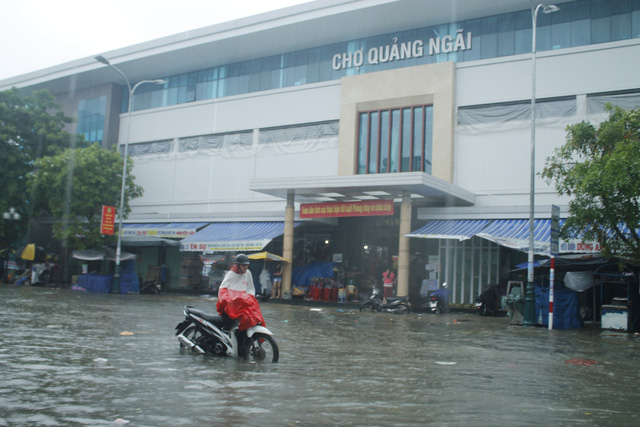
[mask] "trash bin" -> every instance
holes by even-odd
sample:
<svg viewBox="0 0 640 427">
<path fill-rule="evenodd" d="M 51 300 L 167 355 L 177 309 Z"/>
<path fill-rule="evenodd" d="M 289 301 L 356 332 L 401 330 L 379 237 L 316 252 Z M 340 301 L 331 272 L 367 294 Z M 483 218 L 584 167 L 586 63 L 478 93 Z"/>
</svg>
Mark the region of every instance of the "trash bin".
<svg viewBox="0 0 640 427">
<path fill-rule="evenodd" d="M 522 282 L 515 282 L 509 281 L 507 289 L 507 294 L 504 300 L 504 304 L 507 310 L 509 320 L 509 324 L 522 325 L 524 322 L 524 309 L 525 305 L 524 294 L 524 286 Z"/>
</svg>

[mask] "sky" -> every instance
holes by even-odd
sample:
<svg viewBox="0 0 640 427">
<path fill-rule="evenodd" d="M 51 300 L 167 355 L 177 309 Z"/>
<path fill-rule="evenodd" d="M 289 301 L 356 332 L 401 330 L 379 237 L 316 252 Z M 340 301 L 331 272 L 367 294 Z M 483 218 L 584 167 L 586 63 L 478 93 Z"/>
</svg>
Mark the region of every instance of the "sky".
<svg viewBox="0 0 640 427">
<path fill-rule="evenodd" d="M 88 57 L 166 36 L 308 2 L 309 0 L 84 0 L 3 0 L 0 9 L 0 80 L 53 66 L 77 59 Z"/>
</svg>

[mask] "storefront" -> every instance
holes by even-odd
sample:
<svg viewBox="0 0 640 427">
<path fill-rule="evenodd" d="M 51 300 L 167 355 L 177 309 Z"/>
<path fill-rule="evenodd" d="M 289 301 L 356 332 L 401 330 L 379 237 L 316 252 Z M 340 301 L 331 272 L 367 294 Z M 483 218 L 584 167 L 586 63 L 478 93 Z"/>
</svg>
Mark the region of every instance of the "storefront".
<svg viewBox="0 0 640 427">
<path fill-rule="evenodd" d="M 558 0 L 559 12 L 537 16 L 535 163 L 531 158 L 532 17 L 528 2 L 504 0 L 458 0 L 454 9 L 444 0 L 407 1 L 321 0 L 101 54 L 133 82 L 162 78 L 165 85 L 145 85 L 133 94 L 133 112 L 126 111 L 128 91 L 121 74 L 92 57 L 0 81 L 0 91 L 15 86 L 25 92 L 49 88 L 67 113 L 78 120 L 68 128 L 107 148 L 127 144 L 137 183 L 144 188 L 144 196 L 132 201 L 124 232 L 150 233 L 138 224 L 150 224 L 156 237 L 176 224 L 206 224 L 218 233 L 223 224 L 277 224 L 278 232 L 250 236 L 198 235 L 209 228 L 197 227 L 193 235 L 163 235 L 181 242 L 181 250 L 167 249 L 165 261 L 172 271 L 193 270 L 184 260 L 210 252 L 270 250 L 293 261 L 283 269 L 283 288 L 292 289 L 292 268 L 309 262 L 308 254 L 322 253 L 333 262 L 334 256 L 362 287 L 377 280 L 381 267 L 397 264 L 397 294 L 411 294 L 424 278 L 451 285 L 455 304 L 468 304 L 489 284 L 497 282 L 523 258 L 518 234 L 529 213 L 531 165 L 538 172 L 555 149 L 565 142 L 566 126 L 583 121 L 597 124 L 606 118 L 605 102 L 631 109 L 640 104 L 640 87 L 636 71 L 640 66 L 640 4 L 634 1 Z M 558 196 L 552 184 L 535 175 L 535 219 L 548 220 L 551 205 L 557 205 L 566 216 L 568 199 Z M 479 230 L 430 230 L 439 222 L 470 221 Z M 348 206 L 388 209 L 385 215 L 344 215 Z"/>
</svg>

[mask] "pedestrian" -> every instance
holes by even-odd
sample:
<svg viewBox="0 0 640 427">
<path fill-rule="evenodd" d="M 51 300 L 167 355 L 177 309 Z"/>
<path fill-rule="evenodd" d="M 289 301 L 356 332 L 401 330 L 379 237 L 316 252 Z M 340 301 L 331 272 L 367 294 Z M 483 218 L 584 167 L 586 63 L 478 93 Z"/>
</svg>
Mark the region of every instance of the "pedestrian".
<svg viewBox="0 0 640 427">
<path fill-rule="evenodd" d="M 385 272 L 384 271 L 382 275 L 383 279 L 383 294 L 385 298 L 392 297 L 393 295 L 393 288 L 395 281 L 396 275 L 391 269 L 387 268 Z"/>
<path fill-rule="evenodd" d="M 259 276 L 259 281 L 261 289 L 258 293 L 267 298 L 272 294 L 272 289 L 273 287 L 271 279 L 271 275 L 269 271 L 265 266 L 261 272 Z"/>
<path fill-rule="evenodd" d="M 282 272 L 282 263 L 278 263 L 276 267 L 276 269 L 273 275 L 273 291 L 272 298 L 281 298 L 281 294 Z"/>
<path fill-rule="evenodd" d="M 255 296 L 255 288 L 251 272 L 248 268 L 250 263 L 248 257 L 244 254 L 238 254 L 235 259 L 235 263 L 230 270 L 225 276 L 220 286 L 218 294 L 217 310 L 221 315 L 225 315 L 237 322 L 238 331 L 243 331 L 254 325 L 265 325 L 260 309 L 259 304 Z"/>
</svg>

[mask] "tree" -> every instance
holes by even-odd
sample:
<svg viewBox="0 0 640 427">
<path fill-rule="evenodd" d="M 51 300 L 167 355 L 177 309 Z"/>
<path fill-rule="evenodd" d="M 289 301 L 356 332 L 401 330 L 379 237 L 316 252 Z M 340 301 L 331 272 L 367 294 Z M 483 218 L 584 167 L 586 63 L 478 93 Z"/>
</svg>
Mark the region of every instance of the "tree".
<svg viewBox="0 0 640 427">
<path fill-rule="evenodd" d="M 0 213 L 6 212 L 13 206 L 21 216 L 21 221 L 0 221 L 0 241 L 5 245 L 12 243 L 11 239 L 24 233 L 29 217 L 30 202 L 27 193 L 27 176 L 32 169 L 35 160 L 43 156 L 57 154 L 77 141 L 63 128 L 73 120 L 69 117 L 65 116 L 60 105 L 56 104 L 55 99 L 47 90 L 35 91 L 23 98 L 19 94 L 18 89 L 14 88 L 0 93 L 0 189 Z"/>
<path fill-rule="evenodd" d="M 561 236 L 566 237 L 580 236 L 586 241 L 598 241 L 602 248 L 601 254 L 606 257 L 622 257 L 635 264 L 640 264 L 640 238 L 637 231 L 640 226 L 640 108 L 626 111 L 608 104 L 605 108 L 610 115 L 597 129 L 589 123 L 583 122 L 569 126 L 567 130 L 567 143 L 555 150 L 554 155 L 548 158 L 546 165 L 541 174 L 549 183 L 554 182 L 559 194 L 570 196 L 569 216 L 562 229 Z"/>
<path fill-rule="evenodd" d="M 102 149 L 97 143 L 86 148 L 68 149 L 58 155 L 41 158 L 35 162 L 34 172 L 29 177 L 30 188 L 38 195 L 36 209 L 39 214 L 50 214 L 55 220 L 53 228 L 55 237 L 73 249 L 82 249 L 106 245 L 116 239 L 114 236 L 104 236 L 100 234 L 101 213 L 103 205 L 119 207 L 122 181 L 123 158 L 116 151 Z M 130 212 L 129 200 L 139 197 L 144 193 L 142 187 L 135 184 L 135 177 L 130 174 L 134 164 L 128 159 L 124 211 L 125 217 Z"/>
</svg>

